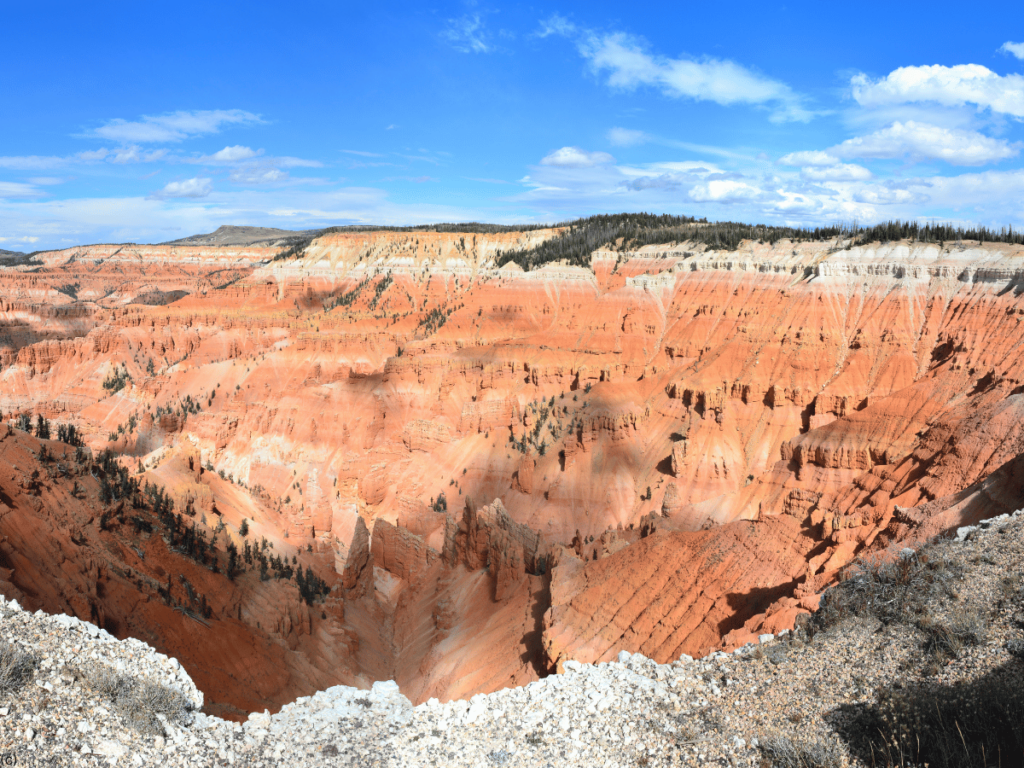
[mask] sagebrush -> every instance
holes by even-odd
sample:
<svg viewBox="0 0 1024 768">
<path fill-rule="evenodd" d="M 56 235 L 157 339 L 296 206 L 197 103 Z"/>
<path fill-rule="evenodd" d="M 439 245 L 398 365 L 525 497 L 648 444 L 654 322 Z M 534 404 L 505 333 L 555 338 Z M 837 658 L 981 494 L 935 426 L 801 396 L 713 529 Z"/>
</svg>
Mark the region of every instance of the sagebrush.
<svg viewBox="0 0 1024 768">
<path fill-rule="evenodd" d="M 162 735 L 164 731 L 163 723 L 175 724 L 186 721 L 193 706 L 190 700 L 180 691 L 174 688 L 125 674 L 104 666 L 98 666 L 88 671 L 84 676 L 86 684 L 95 691 L 110 700 L 119 713 L 128 720 L 131 725 L 142 733 Z"/>
</svg>

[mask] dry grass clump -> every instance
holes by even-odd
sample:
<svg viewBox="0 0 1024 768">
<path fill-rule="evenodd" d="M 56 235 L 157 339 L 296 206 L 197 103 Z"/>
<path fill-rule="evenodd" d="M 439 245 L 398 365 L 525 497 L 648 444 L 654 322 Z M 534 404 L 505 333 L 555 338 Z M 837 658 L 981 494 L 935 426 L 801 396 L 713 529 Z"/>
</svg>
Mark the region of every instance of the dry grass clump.
<svg viewBox="0 0 1024 768">
<path fill-rule="evenodd" d="M 32 654 L 22 651 L 15 646 L 4 640 L 0 640 L 0 696 L 6 696 L 22 688 L 32 677 L 38 661 Z"/>
<path fill-rule="evenodd" d="M 1005 667 L 979 680 L 955 686 L 928 684 L 902 689 L 888 689 L 879 693 L 877 704 L 868 711 L 861 724 L 861 737 L 850 742 L 862 759 L 872 765 L 893 766 L 928 765 L 934 768 L 986 768 L 997 765 L 1005 768 L 1024 765 L 1024 683 L 1019 662 L 1011 662 L 1016 668 Z"/>
<path fill-rule="evenodd" d="M 953 582 L 962 572 L 962 566 L 951 557 L 946 543 L 935 543 L 915 552 L 905 550 L 895 557 L 866 559 L 858 562 L 848 570 L 843 581 L 823 594 L 820 608 L 807 628 L 813 631 L 824 631 L 851 617 L 873 617 L 884 623 L 915 623 L 920 616 L 928 613 L 928 605 L 944 594 L 948 596 L 954 592 Z"/>
<path fill-rule="evenodd" d="M 174 724 L 185 720 L 193 705 L 185 695 L 176 689 L 137 678 L 127 674 L 117 672 L 109 667 L 99 666 L 88 671 L 83 677 L 88 686 L 111 701 L 120 714 L 137 730 L 146 734 L 162 735 L 164 731 L 164 722 Z"/>
<path fill-rule="evenodd" d="M 965 648 L 982 644 L 986 636 L 988 621 L 976 612 L 955 613 L 948 621 L 940 622 L 934 621 L 928 614 L 917 622 L 917 626 L 926 636 L 924 651 L 940 659 L 956 659 Z"/>
<path fill-rule="evenodd" d="M 952 683 L 926 678 L 910 683 L 900 680 L 877 690 L 874 704 L 844 705 L 834 725 L 861 762 L 874 766 L 930 766 L 934 768 L 1024 768 L 1024 640 L 1013 636 L 1005 643 L 1011 659 L 979 678 Z M 933 614 L 933 610 L 957 595 L 952 579 L 962 574 L 962 567 L 942 555 L 941 544 L 887 563 L 864 567 L 829 593 L 829 613 L 819 627 L 852 615 L 871 615 L 887 623 L 900 623 L 917 628 L 924 636 L 921 671 L 926 675 L 937 674 L 969 647 L 985 644 L 994 614 L 985 608 L 1010 616 L 1010 626 L 1016 625 L 1015 611 L 1024 606 L 1024 591 L 1018 590 L 1019 576 L 1005 577 L 996 586 L 996 601 L 991 605 L 954 604 L 951 610 Z M 990 557 L 978 556 L 976 561 L 994 564 Z"/>
<path fill-rule="evenodd" d="M 838 746 L 822 742 L 806 743 L 795 742 L 781 735 L 767 737 L 761 741 L 759 748 L 762 758 L 762 768 L 840 768 L 843 764 L 843 755 Z"/>
</svg>

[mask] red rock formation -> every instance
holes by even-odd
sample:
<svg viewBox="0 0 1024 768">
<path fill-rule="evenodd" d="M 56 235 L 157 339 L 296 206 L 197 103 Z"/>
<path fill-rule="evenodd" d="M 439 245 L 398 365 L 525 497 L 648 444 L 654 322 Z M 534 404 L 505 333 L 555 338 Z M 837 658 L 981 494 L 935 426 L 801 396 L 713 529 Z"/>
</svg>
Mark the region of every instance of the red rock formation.
<svg viewBox="0 0 1024 768">
<path fill-rule="evenodd" d="M 699 533 L 658 532 L 595 562 L 578 559 L 571 550 L 562 549 L 551 575 L 551 607 L 545 616 L 544 647 L 547 663 L 558 667 L 568 658 L 591 662 L 613 660 L 621 649 L 639 652 L 663 664 L 676 659 L 682 654 L 702 654 L 717 646 L 726 634 L 792 591 L 796 578 L 804 573 L 807 555 L 816 543 L 793 519 L 784 517 L 758 523 L 742 522 Z"/>
<path fill-rule="evenodd" d="M 316 240 L 300 259 L 269 262 L 276 249 L 181 246 L 92 246 L 41 255 L 42 267 L 0 269 L 0 317 L 5 322 L 0 409 L 5 417 L 40 413 L 78 428 L 93 451 L 112 446 L 182 507 L 190 501 L 209 536 L 223 520 L 219 553 L 246 520 L 250 538 L 308 566 L 333 589 L 311 606 L 299 603 L 295 581 L 196 572 L 186 578 L 215 604 L 218 650 L 200 657 L 193 636 L 168 630 L 166 642 L 207 670 L 208 698 L 242 709 L 276 705 L 335 680 L 397 679 L 413 698 L 457 696 L 528 681 L 568 658 L 599 659 L 625 648 L 659 658 L 731 644 L 794 620 L 859 552 L 942 531 L 1022 503 L 1014 472 L 1024 451 L 1023 306 L 1013 286 L 1024 272 L 1022 249 L 992 243 L 967 250 L 906 243 L 829 252 L 819 243 L 746 244 L 726 254 L 690 244 L 594 255 L 593 267 L 494 268 L 495 254 L 558 234 L 542 230 L 500 234 L 340 232 Z M 130 613 L 142 593 L 132 578 L 118 576 L 104 593 L 93 566 L 128 575 L 143 567 L 127 540 L 107 549 L 108 532 L 91 533 L 106 508 L 96 498 L 72 502 L 74 531 L 45 489 L 37 498 L 19 469 L 12 511 L 0 514 L 6 557 L 17 563 L 0 588 L 89 617 L 94 610 L 150 641 L 168 610 Z M 256 700 L 239 693 L 253 665 L 273 667 Z M 174 557 L 151 535 L 142 551 L 166 572 Z M 228 658 L 234 646 L 253 649 L 242 666 Z M 40 549 L 50 538 L 63 543 L 53 558 Z M 477 510 L 467 499 L 496 500 Z"/>
<path fill-rule="evenodd" d="M 0 592 L 34 610 L 72 614 L 95 623 L 120 638 L 137 637 L 180 660 L 206 694 L 208 710 L 227 717 L 242 717 L 331 680 L 339 683 L 356 682 L 359 675 L 348 667 L 349 649 L 342 641 L 325 654 L 313 648 L 316 635 L 341 636 L 344 631 L 336 619 L 302 604 L 294 583 L 276 580 L 263 582 L 252 571 L 232 579 L 168 547 L 152 514 L 123 500 L 112 505 L 101 502 L 97 477 L 103 473 L 89 458 L 75 459 L 75 450 L 61 443 L 37 440 L 18 430 L 0 427 Z M 51 458 L 40 460 L 44 447 Z"/>
</svg>

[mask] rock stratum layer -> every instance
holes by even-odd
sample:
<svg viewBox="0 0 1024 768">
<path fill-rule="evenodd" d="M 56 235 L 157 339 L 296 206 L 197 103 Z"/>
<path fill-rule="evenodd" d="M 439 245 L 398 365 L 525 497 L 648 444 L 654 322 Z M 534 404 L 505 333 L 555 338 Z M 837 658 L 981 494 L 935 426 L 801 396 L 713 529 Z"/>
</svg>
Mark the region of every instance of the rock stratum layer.
<svg viewBox="0 0 1024 768">
<path fill-rule="evenodd" d="M 0 443 L 0 592 L 32 609 L 72 613 L 120 637 L 134 636 L 181 660 L 215 714 L 237 718 L 333 686 L 395 680 L 412 701 L 447 700 L 529 683 L 575 660 L 594 664 L 636 651 L 660 663 L 736 646 L 793 624 L 856 555 L 923 538 L 1019 507 L 1024 500 L 1023 249 L 996 244 L 948 248 L 909 242 L 837 250 L 821 243 L 746 244 L 729 253 L 686 244 L 594 253 L 590 269 L 552 265 L 530 272 L 495 265 L 500 253 L 537 245 L 557 230 L 520 233 L 343 232 L 315 238 L 298 257 L 275 246 L 88 246 L 37 255 L 32 263 L 0 269 L 0 410 L 13 427 Z M 18 429 L 22 414 L 77 428 L 86 445 L 81 451 Z M 139 482 L 138 498 L 109 490 L 114 476 Z"/>
</svg>

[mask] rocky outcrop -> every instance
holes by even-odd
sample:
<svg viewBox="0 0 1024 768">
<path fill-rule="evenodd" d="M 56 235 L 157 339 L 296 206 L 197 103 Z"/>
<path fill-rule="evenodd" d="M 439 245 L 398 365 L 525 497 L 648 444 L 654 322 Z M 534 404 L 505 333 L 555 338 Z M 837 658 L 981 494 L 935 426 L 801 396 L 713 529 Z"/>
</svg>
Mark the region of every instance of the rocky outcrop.
<svg viewBox="0 0 1024 768">
<path fill-rule="evenodd" d="M 374 523 L 371 548 L 369 558 L 360 569 L 361 573 L 369 563 L 381 568 L 415 586 L 420 583 L 430 568 L 438 558 L 438 553 L 426 546 L 422 538 L 404 528 L 398 527 L 379 517 Z M 350 559 L 353 554 L 362 559 L 362 536 L 359 526 L 366 530 L 361 517 L 357 525 L 356 536 L 353 541 L 354 547 L 350 551 Z M 346 566 L 346 583 L 350 572 Z M 353 576 L 358 581 L 358 575 Z"/>
<path fill-rule="evenodd" d="M 373 566 L 374 568 L 373 553 L 370 546 L 370 534 L 361 515 L 356 521 L 354 534 L 348 550 L 348 555 L 341 583 L 345 590 L 355 590 L 360 587 L 364 593 L 368 582 L 372 585 Z"/>
<path fill-rule="evenodd" d="M 494 600 L 501 602 L 515 592 L 527 574 L 537 574 L 543 571 L 546 551 L 543 535 L 513 521 L 498 498 L 491 504 L 478 509 L 470 498 L 466 503 L 461 522 L 457 525 L 450 517 L 446 518 L 444 549 L 441 556 L 450 569 L 461 564 L 470 570 L 488 569 L 495 580 Z"/>
</svg>

